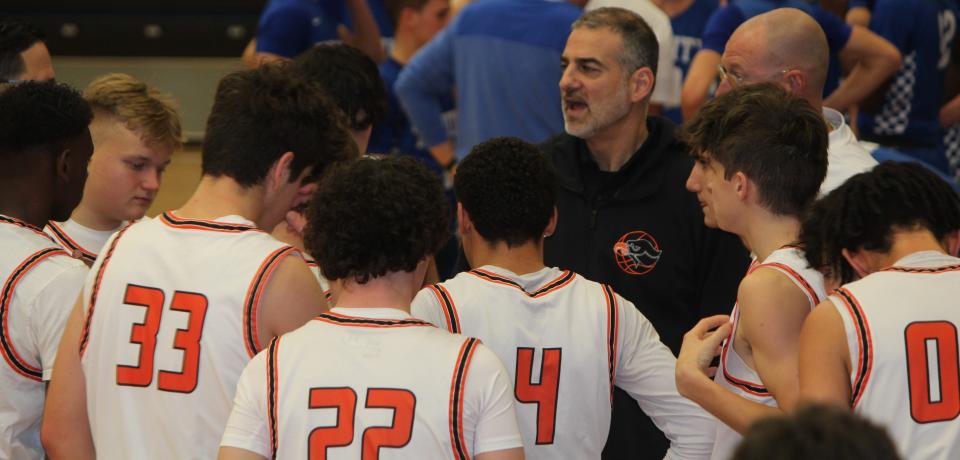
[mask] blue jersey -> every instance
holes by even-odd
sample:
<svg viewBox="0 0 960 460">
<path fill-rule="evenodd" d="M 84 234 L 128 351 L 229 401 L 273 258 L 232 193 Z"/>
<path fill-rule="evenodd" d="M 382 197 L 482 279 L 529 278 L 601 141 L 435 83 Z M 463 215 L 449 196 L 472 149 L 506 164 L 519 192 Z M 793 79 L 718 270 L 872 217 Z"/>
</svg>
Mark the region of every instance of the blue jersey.
<svg viewBox="0 0 960 460">
<path fill-rule="evenodd" d="M 422 161 L 433 171 L 440 173 L 442 169 L 413 130 L 405 113 L 400 106 L 394 91 L 394 85 L 403 65 L 390 57 L 379 66 L 381 75 L 386 86 L 389 104 L 387 117 L 382 123 L 374 126 L 369 143 L 368 151 L 373 153 L 410 155 Z M 451 91 L 447 96 L 441 100 L 441 106 L 446 118 L 452 118 L 454 107 L 453 95 Z M 453 127 L 448 123 L 448 131 Z"/>
<path fill-rule="evenodd" d="M 789 7 L 796 8 L 806 12 L 817 21 L 825 33 L 830 51 L 830 64 L 824 89 L 824 96 L 828 95 L 836 89 L 839 82 L 840 70 L 837 58 L 839 51 L 844 48 L 852 32 L 852 28 L 835 15 L 819 7 L 800 0 L 730 0 L 727 6 L 719 9 L 711 16 L 703 36 L 703 48 L 722 54 L 724 50 L 726 42 L 739 25 L 752 17 L 778 8 Z"/>
<path fill-rule="evenodd" d="M 702 45 L 702 37 L 710 17 L 719 6 L 719 0 L 695 0 L 686 10 L 675 17 L 671 17 L 671 25 L 674 35 L 675 51 L 674 72 L 667 74 L 667 78 L 676 78 L 682 83 L 685 79 L 692 59 L 700 49 Z M 678 124 L 682 123 L 682 115 L 679 107 L 667 108 L 664 115 Z"/>
<path fill-rule="evenodd" d="M 944 132 L 939 123 L 939 110 L 942 103 L 945 78 L 957 32 L 958 5 L 954 0 L 876 0 L 869 28 L 888 40 L 899 49 L 903 57 L 902 65 L 891 82 L 884 99 L 883 107 L 876 113 L 861 110 L 858 119 L 859 130 L 864 137 L 909 148 L 919 148 L 938 149 L 942 148 Z"/>
</svg>

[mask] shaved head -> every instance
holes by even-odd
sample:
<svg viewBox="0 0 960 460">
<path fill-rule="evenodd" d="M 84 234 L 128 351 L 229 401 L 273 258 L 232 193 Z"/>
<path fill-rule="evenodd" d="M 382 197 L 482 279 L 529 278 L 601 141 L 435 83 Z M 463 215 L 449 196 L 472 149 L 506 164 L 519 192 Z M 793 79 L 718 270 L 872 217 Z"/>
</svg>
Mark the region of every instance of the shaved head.
<svg viewBox="0 0 960 460">
<path fill-rule="evenodd" d="M 752 74 L 761 81 L 767 81 L 791 71 L 799 71 L 804 80 L 802 86 L 787 88 L 819 107 L 829 63 L 829 50 L 825 34 L 819 24 L 805 12 L 794 8 L 779 8 L 754 17 L 741 24 L 731 36 L 725 49 L 724 56 L 739 57 L 740 75 Z M 730 65 L 724 64 L 729 70 Z"/>
</svg>

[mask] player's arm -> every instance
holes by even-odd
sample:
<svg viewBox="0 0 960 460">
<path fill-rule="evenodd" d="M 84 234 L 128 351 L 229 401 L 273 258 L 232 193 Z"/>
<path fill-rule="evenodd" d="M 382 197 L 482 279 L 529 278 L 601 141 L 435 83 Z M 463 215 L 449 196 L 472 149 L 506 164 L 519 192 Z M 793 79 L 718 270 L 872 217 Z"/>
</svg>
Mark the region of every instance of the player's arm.
<svg viewBox="0 0 960 460">
<path fill-rule="evenodd" d="M 412 125 L 422 137 L 436 161 L 443 166 L 450 164 L 455 157 L 454 148 L 442 118 L 442 107 L 441 100 L 452 91 L 454 83 L 453 43 L 456 26 L 456 21 L 448 26 L 419 51 L 400 73 L 394 87 L 398 100 L 410 119 Z"/>
<path fill-rule="evenodd" d="M 482 453 L 475 456 L 476 460 L 525 460 L 523 448 L 514 448 L 510 449 Z"/>
<path fill-rule="evenodd" d="M 804 318 L 810 304 L 798 305 L 794 294 L 801 296 L 804 303 L 807 297 L 783 275 L 769 270 L 759 270 L 743 280 L 739 291 L 740 323 L 741 334 L 737 339 L 746 341 L 751 347 L 757 372 L 764 384 L 784 410 L 789 410 L 796 403 L 798 382 L 797 357 L 797 339 Z M 677 383 L 681 392 L 737 432 L 742 433 L 755 421 L 764 417 L 782 414 L 782 410 L 745 399 L 714 382 L 707 371 L 707 362 L 718 353 L 714 340 L 699 340 L 695 338 L 707 331 L 695 328 L 685 336 L 677 368 Z"/>
<path fill-rule="evenodd" d="M 82 294 L 76 301 L 65 328 L 58 351 L 52 378 L 49 385 L 41 430 L 41 440 L 48 457 L 52 459 L 95 459 L 95 451 L 88 420 L 85 380 L 80 360 L 79 347 L 84 317 Z"/>
<path fill-rule="evenodd" d="M 800 397 L 802 401 L 808 401 L 831 404 L 846 408 L 850 407 L 851 390 L 850 377 L 851 364 L 842 319 L 832 301 L 826 300 L 817 306 L 804 323 L 800 338 Z"/>
<path fill-rule="evenodd" d="M 721 54 L 713 50 L 701 49 L 696 54 L 689 67 L 688 73 L 681 90 L 681 109 L 684 121 L 692 119 L 703 105 L 707 102 L 710 87 L 717 75 L 717 69 L 721 60 Z"/>
<path fill-rule="evenodd" d="M 960 122 L 960 95 L 958 95 L 942 107 L 939 114 L 940 122 L 943 127 L 949 127 Z"/>
<path fill-rule="evenodd" d="M 676 359 L 671 352 L 661 341 L 652 324 L 629 302 L 616 295 L 614 304 L 618 311 L 616 362 L 614 384 L 632 396 L 644 411 L 671 442 L 666 458 L 675 459 L 700 459 L 709 457 L 714 443 L 716 420 L 691 401 L 680 395 L 677 389 L 675 375 Z M 725 324 L 725 316 L 720 318 Z"/>
<path fill-rule="evenodd" d="M 265 457 L 256 453 L 243 449 L 231 447 L 220 447 L 218 455 L 218 460 L 267 460 L 267 457 Z"/>
<path fill-rule="evenodd" d="M 346 0 L 345 3 L 353 25 L 352 32 L 342 25 L 338 26 L 338 34 L 341 41 L 360 50 L 376 62 L 380 63 L 385 59 L 386 55 L 382 42 L 381 33 L 366 0 Z"/>
<path fill-rule="evenodd" d="M 840 51 L 839 58 L 844 67 L 855 66 L 834 92 L 824 100 L 823 104 L 842 112 L 863 100 L 885 82 L 899 69 L 901 62 L 901 54 L 893 44 L 870 30 L 860 26 L 853 26 L 852 31 L 846 45 Z"/>
<path fill-rule="evenodd" d="M 283 258 L 270 276 L 268 283 L 265 287 L 259 311 L 260 319 L 259 344 L 267 344 L 272 338 L 298 328 L 327 309 L 327 305 L 317 279 L 299 256 L 291 255 Z"/>
</svg>

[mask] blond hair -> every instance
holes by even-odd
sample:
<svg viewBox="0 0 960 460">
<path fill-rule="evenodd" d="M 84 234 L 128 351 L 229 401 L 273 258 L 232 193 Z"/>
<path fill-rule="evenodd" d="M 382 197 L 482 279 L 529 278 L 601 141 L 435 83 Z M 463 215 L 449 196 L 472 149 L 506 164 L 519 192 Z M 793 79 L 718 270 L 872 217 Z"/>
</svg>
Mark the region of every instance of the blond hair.
<svg viewBox="0 0 960 460">
<path fill-rule="evenodd" d="M 182 145 L 180 117 L 171 98 L 143 82 L 129 75 L 121 73 L 111 73 L 95 79 L 84 92 L 84 97 L 91 106 L 96 115 L 105 114 L 124 124 L 129 129 L 138 133 L 145 144 L 164 148 L 177 149 Z"/>
</svg>

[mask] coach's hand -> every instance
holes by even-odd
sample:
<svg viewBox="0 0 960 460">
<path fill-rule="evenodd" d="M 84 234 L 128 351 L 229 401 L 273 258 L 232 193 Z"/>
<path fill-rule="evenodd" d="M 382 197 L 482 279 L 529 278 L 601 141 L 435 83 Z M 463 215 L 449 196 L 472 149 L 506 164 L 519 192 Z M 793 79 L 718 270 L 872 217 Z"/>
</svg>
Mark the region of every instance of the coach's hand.
<svg viewBox="0 0 960 460">
<path fill-rule="evenodd" d="M 712 378 L 716 371 L 716 367 L 711 367 L 712 360 L 720 354 L 722 342 L 730 335 L 732 327 L 728 315 L 715 315 L 701 320 L 689 331 L 685 334 L 677 361 L 675 374 L 677 387 L 680 394 L 692 400 L 696 400 L 693 395 L 697 394 L 698 387 Z"/>
</svg>

